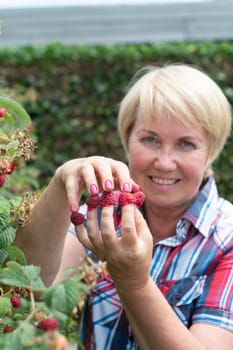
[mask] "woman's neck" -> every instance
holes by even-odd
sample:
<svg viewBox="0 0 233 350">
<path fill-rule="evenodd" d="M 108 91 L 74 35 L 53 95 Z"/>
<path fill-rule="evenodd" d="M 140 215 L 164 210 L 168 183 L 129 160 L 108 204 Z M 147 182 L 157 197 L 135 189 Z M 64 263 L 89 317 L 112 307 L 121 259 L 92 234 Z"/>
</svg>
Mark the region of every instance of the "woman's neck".
<svg viewBox="0 0 233 350">
<path fill-rule="evenodd" d="M 176 234 L 176 227 L 178 222 L 181 218 L 184 212 L 184 209 L 180 210 L 164 210 L 160 208 L 155 208 L 154 206 L 146 205 L 146 203 L 145 202 L 144 209 L 144 216 L 151 231 L 153 238 L 154 243 L 155 243 L 166 238 L 177 235 Z"/>
</svg>

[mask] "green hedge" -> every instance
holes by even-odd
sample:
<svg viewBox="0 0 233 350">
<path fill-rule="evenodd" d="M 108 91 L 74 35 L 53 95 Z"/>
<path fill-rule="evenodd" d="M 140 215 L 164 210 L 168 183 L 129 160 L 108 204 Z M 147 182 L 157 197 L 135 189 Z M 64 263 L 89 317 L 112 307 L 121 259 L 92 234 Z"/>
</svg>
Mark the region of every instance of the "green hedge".
<svg viewBox="0 0 233 350">
<path fill-rule="evenodd" d="M 66 46 L 56 43 L 42 47 L 28 47 L 13 49 L 0 49 L 0 93 L 7 93 L 21 101 L 31 116 L 35 127 L 38 147 L 33 165 L 40 170 L 40 182 L 41 186 L 47 183 L 57 166 L 71 158 L 97 154 L 114 157 L 121 160 L 125 159 L 116 129 L 116 120 L 118 104 L 123 96 L 128 82 L 137 69 L 145 65 L 179 62 L 191 64 L 204 69 L 222 88 L 233 106 L 233 43 L 227 42 L 205 42 L 201 43 L 184 43 L 153 45 L 123 45 L 90 47 L 86 46 Z M 233 161 L 233 147 L 232 137 L 215 166 L 216 176 L 219 186 L 220 193 L 232 201 L 233 195 L 232 167 Z"/>
</svg>

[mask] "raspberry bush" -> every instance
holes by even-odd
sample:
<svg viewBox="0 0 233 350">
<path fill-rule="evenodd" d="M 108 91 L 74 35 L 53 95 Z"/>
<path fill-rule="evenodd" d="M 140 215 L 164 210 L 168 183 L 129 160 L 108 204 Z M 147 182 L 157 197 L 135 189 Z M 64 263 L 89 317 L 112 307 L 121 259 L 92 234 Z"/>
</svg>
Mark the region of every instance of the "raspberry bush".
<svg viewBox="0 0 233 350">
<path fill-rule="evenodd" d="M 52 349 L 63 350 L 67 348 L 68 341 L 80 342 L 77 336 L 77 329 L 80 311 L 89 288 L 94 285 L 98 273 L 90 262 L 86 261 L 78 273 L 73 271 L 72 276 L 59 284 L 48 288 L 44 285 L 40 277 L 40 267 L 32 265 L 28 265 L 23 252 L 13 245 L 17 229 L 21 225 L 25 225 L 30 219 L 30 214 L 32 207 L 38 196 L 32 191 L 17 193 L 14 182 L 17 177 L 17 172 L 24 167 L 34 152 L 34 142 L 31 136 L 31 120 L 25 109 L 16 101 L 7 97 L 0 97 L 0 346 L 0 350 Z"/>
</svg>

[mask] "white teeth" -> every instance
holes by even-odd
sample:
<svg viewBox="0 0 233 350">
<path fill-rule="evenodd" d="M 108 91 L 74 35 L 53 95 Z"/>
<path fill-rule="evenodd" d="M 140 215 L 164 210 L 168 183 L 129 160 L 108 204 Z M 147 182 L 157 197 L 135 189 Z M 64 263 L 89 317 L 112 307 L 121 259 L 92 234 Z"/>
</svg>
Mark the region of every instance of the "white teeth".
<svg viewBox="0 0 233 350">
<path fill-rule="evenodd" d="M 175 183 L 177 181 L 174 179 L 166 179 L 156 178 L 152 177 L 152 181 L 158 184 L 165 185 L 171 185 Z"/>
</svg>

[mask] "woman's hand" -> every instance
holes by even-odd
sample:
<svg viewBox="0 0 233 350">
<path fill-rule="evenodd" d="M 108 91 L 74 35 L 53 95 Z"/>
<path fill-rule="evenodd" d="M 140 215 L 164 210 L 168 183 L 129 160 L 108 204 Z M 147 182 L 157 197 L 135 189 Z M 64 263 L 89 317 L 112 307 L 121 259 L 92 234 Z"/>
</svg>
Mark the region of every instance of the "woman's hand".
<svg viewBox="0 0 233 350">
<path fill-rule="evenodd" d="M 71 210 L 76 211 L 79 206 L 79 202 L 82 192 L 86 189 L 91 194 L 96 194 L 102 191 L 110 191 L 114 189 L 119 189 L 127 192 L 136 191 L 140 187 L 131 179 L 127 165 L 120 161 L 112 160 L 114 159 L 98 156 L 93 156 L 91 157 L 74 159 L 67 162 L 58 168 L 55 174 L 55 179 L 56 179 L 62 182 L 66 189 L 67 196 Z"/>
<path fill-rule="evenodd" d="M 94 252 L 100 260 L 107 262 L 107 267 L 118 290 L 126 291 L 130 288 L 139 289 L 145 286 L 149 279 L 150 266 L 152 254 L 153 242 L 151 233 L 142 215 L 135 205 L 127 205 L 122 208 L 121 227 L 121 236 L 117 237 L 114 226 L 113 213 L 113 206 L 105 207 L 102 209 L 101 220 L 101 226 L 99 231 L 96 210 L 89 211 L 87 219 L 87 231 L 82 224 L 76 227 L 78 238 L 83 245 Z"/>
</svg>

